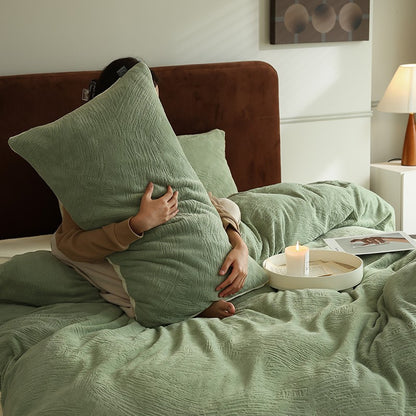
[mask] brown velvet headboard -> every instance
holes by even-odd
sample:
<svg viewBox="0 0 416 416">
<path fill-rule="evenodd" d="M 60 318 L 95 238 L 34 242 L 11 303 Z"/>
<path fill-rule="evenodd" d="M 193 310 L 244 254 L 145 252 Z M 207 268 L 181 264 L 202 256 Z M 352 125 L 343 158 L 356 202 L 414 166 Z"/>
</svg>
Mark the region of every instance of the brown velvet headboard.
<svg viewBox="0 0 416 416">
<path fill-rule="evenodd" d="M 160 98 L 167 115 L 176 134 L 202 133 L 218 127 L 226 132 L 226 157 L 239 191 L 270 184 L 280 182 L 280 148 L 278 82 L 277 74 L 273 67 L 261 61 L 241 62 L 172 66 L 152 68 L 159 78 Z M 89 86 L 89 81 L 98 75 L 98 71 L 75 72 L 6 76 L 0 77 L 0 184 L 1 188 L 0 225 L 0 239 L 53 233 L 61 221 L 56 198 L 30 165 L 10 150 L 7 143 L 8 138 L 32 127 L 53 121 L 81 105 L 81 90 Z"/>
</svg>

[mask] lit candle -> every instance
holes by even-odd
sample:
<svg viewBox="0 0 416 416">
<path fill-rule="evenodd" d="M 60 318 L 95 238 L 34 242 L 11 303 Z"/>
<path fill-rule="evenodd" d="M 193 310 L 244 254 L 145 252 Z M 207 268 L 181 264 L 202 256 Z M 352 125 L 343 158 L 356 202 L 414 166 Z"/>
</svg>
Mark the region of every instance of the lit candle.
<svg viewBox="0 0 416 416">
<path fill-rule="evenodd" d="M 287 275 L 292 276 L 307 276 L 309 273 L 309 247 L 299 245 L 298 241 L 295 246 L 290 246 L 285 249 L 287 271 Z"/>
</svg>

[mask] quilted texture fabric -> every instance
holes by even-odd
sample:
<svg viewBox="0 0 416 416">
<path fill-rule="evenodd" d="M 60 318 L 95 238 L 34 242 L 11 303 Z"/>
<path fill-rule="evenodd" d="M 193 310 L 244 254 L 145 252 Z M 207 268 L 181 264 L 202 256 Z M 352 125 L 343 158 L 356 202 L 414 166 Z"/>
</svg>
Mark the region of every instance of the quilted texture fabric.
<svg viewBox="0 0 416 416">
<path fill-rule="evenodd" d="M 96 290 L 87 290 L 92 286 L 80 274 L 70 267 L 62 263 L 48 251 L 39 250 L 34 252 L 29 252 L 15 256 L 10 260 L 0 266 L 0 302 L 14 303 L 35 306 L 44 306 L 62 302 L 74 302 L 77 298 L 77 302 L 104 302 Z M 30 276 L 30 279 L 22 279 L 23 276 Z"/>
<path fill-rule="evenodd" d="M 5 415 L 154 416 L 236 415 L 241 416 L 290 415 L 348 416 L 365 415 L 416 415 L 415 362 L 416 314 L 416 251 L 364 256 L 365 267 L 362 283 L 355 288 L 340 292 L 322 289 L 278 291 L 265 287 L 236 299 L 237 314 L 224 320 L 196 318 L 165 327 L 146 329 L 126 316 L 118 307 L 105 302 L 96 302 L 92 286 L 78 284 L 69 295 L 50 286 L 52 280 L 67 287 L 67 276 L 50 255 L 35 253 L 19 256 L 0 268 L 0 312 L 0 381 Z M 303 185 L 289 184 L 262 188 L 237 195 L 247 232 L 262 238 L 248 246 L 262 255 L 295 238 L 319 238 L 307 244 L 323 248 L 322 238 L 357 234 L 359 228 L 363 234 L 394 229 L 394 209 L 370 191 L 349 184 L 335 183 Z M 289 212 L 300 212 L 285 230 L 280 227 Z M 48 306 L 36 308 L 27 305 L 39 304 L 39 291 Z M 282 208 L 273 211 L 276 202 Z M 272 218 L 278 227 L 270 227 Z M 20 289 L 6 291 L 14 285 Z"/>
<path fill-rule="evenodd" d="M 225 156 L 225 132 L 219 129 L 215 129 L 205 133 L 189 135 L 184 135 L 178 136 L 179 142 L 188 160 L 191 164 L 207 191 L 212 192 L 215 197 L 227 197 L 237 192 L 237 187 L 233 178 Z"/>
<path fill-rule="evenodd" d="M 109 89 L 90 102 L 52 123 L 32 129 L 9 140 L 10 146 L 33 166 L 52 189 L 81 228 L 93 229 L 112 222 L 120 221 L 136 213 L 146 185 L 151 181 L 155 184 L 154 197 L 162 196 L 168 184 L 179 191 L 179 214 L 170 221 L 147 232 L 144 238 L 131 245 L 128 251 L 111 255 L 110 260 L 122 278 L 135 310 L 137 320 L 145 326 L 154 326 L 176 322 L 198 314 L 219 298 L 215 288 L 224 278 L 217 273 L 231 247 L 219 217 L 198 177 L 187 160 L 165 114 L 152 83 L 149 68 L 140 62 Z M 250 277 L 243 290 L 249 290 L 265 283 L 267 277 L 256 261 L 250 260 Z"/>
</svg>

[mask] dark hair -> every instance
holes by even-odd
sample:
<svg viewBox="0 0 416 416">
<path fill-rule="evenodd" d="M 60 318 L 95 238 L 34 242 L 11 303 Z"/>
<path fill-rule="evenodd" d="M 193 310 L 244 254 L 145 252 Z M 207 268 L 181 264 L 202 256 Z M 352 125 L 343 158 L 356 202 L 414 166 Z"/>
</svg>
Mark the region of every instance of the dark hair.
<svg viewBox="0 0 416 416">
<path fill-rule="evenodd" d="M 138 63 L 141 62 L 135 58 L 131 57 L 127 57 L 125 58 L 120 58 L 113 61 L 104 68 L 97 80 L 92 80 L 90 84 L 89 91 L 89 98 L 90 100 L 107 89 L 112 85 L 120 78 L 130 69 Z M 158 84 L 158 80 L 157 77 L 151 69 L 150 70 L 155 88 Z"/>
</svg>

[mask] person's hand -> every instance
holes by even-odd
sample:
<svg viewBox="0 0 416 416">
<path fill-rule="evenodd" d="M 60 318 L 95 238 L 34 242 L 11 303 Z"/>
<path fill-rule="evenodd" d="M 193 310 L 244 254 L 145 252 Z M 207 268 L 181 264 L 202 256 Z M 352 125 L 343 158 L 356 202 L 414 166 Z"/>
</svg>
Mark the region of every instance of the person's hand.
<svg viewBox="0 0 416 416">
<path fill-rule="evenodd" d="M 178 191 L 173 191 L 171 186 L 168 186 L 167 191 L 164 195 L 156 199 L 152 199 L 152 194 L 155 186 L 150 182 L 147 186 L 141 200 L 140 207 L 138 213 L 130 219 L 130 226 L 135 233 L 139 235 L 151 229 L 168 221 L 178 213 Z"/>
<path fill-rule="evenodd" d="M 351 240 L 351 243 L 358 242 L 362 242 L 364 246 L 369 245 L 373 245 L 371 244 L 377 245 L 385 243 L 387 241 L 382 237 L 368 237 L 364 238 L 359 238 Z"/>
<path fill-rule="evenodd" d="M 234 294 L 241 290 L 244 285 L 248 271 L 248 250 L 246 244 L 242 241 L 233 247 L 231 251 L 228 254 L 219 272 L 220 275 L 225 275 L 229 269 L 231 272 L 221 284 L 217 286 L 216 291 L 220 291 L 219 296 L 222 297 L 226 297 Z"/>
</svg>

